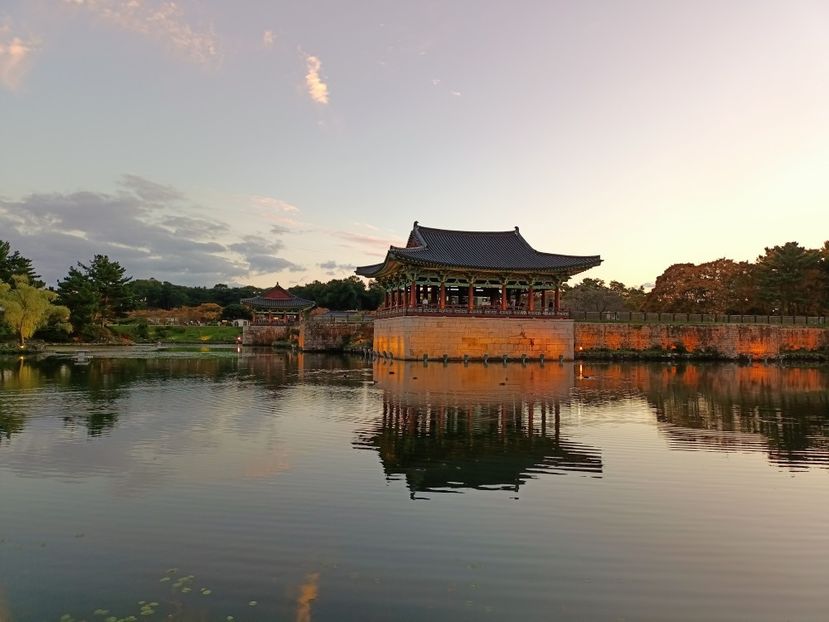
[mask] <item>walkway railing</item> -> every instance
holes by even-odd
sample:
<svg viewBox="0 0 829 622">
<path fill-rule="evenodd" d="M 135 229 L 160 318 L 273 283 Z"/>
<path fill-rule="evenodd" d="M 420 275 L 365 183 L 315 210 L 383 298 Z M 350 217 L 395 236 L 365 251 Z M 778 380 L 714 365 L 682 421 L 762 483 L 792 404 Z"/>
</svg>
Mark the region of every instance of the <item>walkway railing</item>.
<svg viewBox="0 0 829 622">
<path fill-rule="evenodd" d="M 594 322 L 650 323 L 675 323 L 679 324 L 702 323 L 761 324 L 827 327 L 826 316 L 799 316 L 720 314 L 666 313 L 626 312 L 580 312 L 570 311 L 568 317 L 577 321 Z"/>
<path fill-rule="evenodd" d="M 477 306 L 470 309 L 465 306 L 446 306 L 443 310 L 435 305 L 421 305 L 414 307 L 399 307 L 376 310 L 374 317 L 381 318 L 408 316 L 453 316 L 476 317 L 517 317 L 570 319 L 583 322 L 649 323 L 702 324 L 758 324 L 823 327 L 829 326 L 826 316 L 794 316 L 722 314 L 666 313 L 614 311 L 606 312 L 588 312 L 566 311 L 557 313 L 551 310 L 532 310 L 511 308 L 502 311 L 499 307 Z"/>
</svg>

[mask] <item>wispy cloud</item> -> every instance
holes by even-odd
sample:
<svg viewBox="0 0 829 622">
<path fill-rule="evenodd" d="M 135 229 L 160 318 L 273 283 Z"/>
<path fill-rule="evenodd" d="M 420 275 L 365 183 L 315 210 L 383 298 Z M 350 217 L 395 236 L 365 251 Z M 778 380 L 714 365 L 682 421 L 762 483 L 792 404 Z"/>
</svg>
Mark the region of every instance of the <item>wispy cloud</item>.
<svg viewBox="0 0 829 622">
<path fill-rule="evenodd" d="M 283 200 L 273 197 L 258 195 L 250 195 L 248 198 L 253 204 L 259 207 L 280 212 L 286 212 L 295 213 L 299 212 L 299 208 Z"/>
<path fill-rule="evenodd" d="M 356 266 L 352 264 L 338 264 L 334 259 L 317 264 L 317 266 L 325 271 L 327 275 L 334 276 L 338 273 L 347 272 L 353 272 Z"/>
<path fill-rule="evenodd" d="M 275 42 L 275 36 L 272 30 L 264 30 L 262 38 L 262 43 L 265 48 L 270 48 L 274 46 Z"/>
<path fill-rule="evenodd" d="M 171 186 L 159 184 L 146 179 L 137 175 L 130 174 L 126 174 L 121 177 L 120 185 L 128 189 L 144 200 L 151 202 L 166 202 L 182 200 L 185 198 L 181 192 Z"/>
<path fill-rule="evenodd" d="M 99 18 L 126 30 L 157 40 L 169 49 L 182 55 L 190 61 L 205 65 L 213 65 L 218 63 L 220 59 L 218 39 L 211 29 L 196 29 L 185 20 L 183 10 L 173 1 L 154 2 L 143 0 L 63 0 L 68 4 L 79 9 L 85 9 Z"/>
<path fill-rule="evenodd" d="M 25 40 L 21 37 L 12 35 L 10 23 L 0 22 L 0 86 L 15 92 L 21 85 L 23 78 L 31 66 L 32 57 L 37 48 L 36 42 L 32 40 Z"/>
<path fill-rule="evenodd" d="M 329 93 L 327 84 L 323 82 L 320 76 L 321 63 L 318 57 L 310 55 L 306 55 L 306 62 L 307 67 L 306 82 L 308 93 L 312 100 L 321 104 L 329 104 Z"/>
<path fill-rule="evenodd" d="M 380 254 L 385 252 L 392 245 L 401 243 L 400 239 L 395 240 L 388 238 L 348 231 L 332 231 L 330 235 L 345 241 L 350 246 L 358 247 L 362 250 L 366 250 Z"/>
</svg>

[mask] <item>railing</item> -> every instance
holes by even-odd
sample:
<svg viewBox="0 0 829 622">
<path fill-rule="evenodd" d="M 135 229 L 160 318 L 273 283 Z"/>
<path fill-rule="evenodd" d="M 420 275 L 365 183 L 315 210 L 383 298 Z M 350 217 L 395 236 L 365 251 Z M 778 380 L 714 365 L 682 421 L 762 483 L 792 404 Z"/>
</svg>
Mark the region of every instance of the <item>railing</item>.
<svg viewBox="0 0 829 622">
<path fill-rule="evenodd" d="M 452 316 L 475 317 L 503 317 L 536 318 L 550 318 L 567 319 L 569 314 L 546 309 L 531 310 L 523 308 L 510 308 L 503 310 L 499 307 L 483 306 L 475 306 L 470 309 L 467 305 L 455 306 L 446 306 L 442 309 L 436 305 L 420 305 L 413 307 L 397 307 L 386 309 L 379 309 L 374 317 L 380 318 L 406 316 Z"/>
<path fill-rule="evenodd" d="M 476 306 L 470 310 L 467 306 L 445 306 L 442 310 L 436 305 L 420 305 L 413 307 L 398 307 L 377 310 L 374 317 L 381 318 L 408 316 L 438 316 L 540 318 L 570 319 L 583 322 L 650 323 L 695 324 L 720 324 L 724 323 L 737 324 L 758 324 L 825 327 L 829 325 L 825 316 L 800 316 L 716 314 L 632 312 L 624 311 L 596 312 L 563 311 L 557 313 L 549 309 L 531 311 L 524 308 L 510 308 L 503 310 L 498 307 Z M 363 321 L 372 321 L 369 316 Z"/>
<path fill-rule="evenodd" d="M 702 323 L 761 324 L 827 327 L 826 316 L 801 316 L 718 314 L 672 313 L 634 312 L 582 312 L 570 311 L 567 316 L 577 321 L 593 322 L 658 323 L 693 324 Z"/>
<path fill-rule="evenodd" d="M 270 321 L 262 319 L 263 320 L 253 320 L 249 322 L 249 326 L 269 326 L 276 327 L 293 326 L 299 324 L 300 320 L 293 320 L 289 321 L 281 320 L 272 320 Z"/>
<path fill-rule="evenodd" d="M 371 323 L 374 319 L 374 314 L 370 314 L 358 313 L 360 314 L 336 315 L 330 315 L 312 316 L 308 318 L 308 322 L 320 324 L 339 324 L 343 323 L 350 324 L 358 324 Z"/>
</svg>

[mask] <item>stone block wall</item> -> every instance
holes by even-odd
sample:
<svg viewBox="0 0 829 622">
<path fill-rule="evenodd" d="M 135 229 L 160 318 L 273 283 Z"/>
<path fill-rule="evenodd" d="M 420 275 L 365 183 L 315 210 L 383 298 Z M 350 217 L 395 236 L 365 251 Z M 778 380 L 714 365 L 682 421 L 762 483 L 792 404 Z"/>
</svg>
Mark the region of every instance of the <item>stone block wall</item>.
<svg viewBox="0 0 829 622">
<path fill-rule="evenodd" d="M 296 339 L 297 328 L 288 326 L 266 326 L 248 325 L 243 328 L 242 341 L 243 345 L 260 346 L 271 346 L 275 343 L 285 343 Z"/>
<path fill-rule="evenodd" d="M 792 327 L 769 325 L 733 324 L 688 325 L 601 323 L 577 322 L 575 326 L 574 343 L 576 353 L 606 350 L 616 351 L 623 350 L 640 351 L 656 349 L 686 351 L 692 353 L 715 352 L 727 358 L 751 357 L 756 358 L 775 358 L 788 352 L 812 352 L 829 348 L 829 331 L 822 328 Z"/>
<path fill-rule="evenodd" d="M 573 357 L 574 321 L 545 318 L 522 318 L 432 317 L 404 316 L 375 319 L 373 351 L 390 353 L 394 359 L 421 360 L 425 354 L 431 359 L 439 359 L 446 355 L 452 360 L 462 360 L 465 355 L 473 359 L 481 359 L 486 355 L 491 358 L 500 358 L 505 354 L 512 359 L 517 359 L 524 355 L 531 359 L 538 359 L 542 354 L 546 360 L 557 360 L 560 356 L 570 361 Z"/>
<path fill-rule="evenodd" d="M 299 348 L 304 351 L 340 351 L 351 348 L 355 349 L 371 347 L 373 327 L 371 322 L 340 322 L 308 321 L 300 325 L 298 344 Z"/>
</svg>

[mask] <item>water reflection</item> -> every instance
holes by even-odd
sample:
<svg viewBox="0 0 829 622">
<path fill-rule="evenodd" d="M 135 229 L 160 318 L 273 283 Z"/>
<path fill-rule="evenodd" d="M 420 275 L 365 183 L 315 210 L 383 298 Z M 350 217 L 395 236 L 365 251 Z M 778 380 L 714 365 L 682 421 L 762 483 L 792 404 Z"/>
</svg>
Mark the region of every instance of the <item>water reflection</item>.
<svg viewBox="0 0 829 622">
<path fill-rule="evenodd" d="M 404 478 L 413 498 L 424 492 L 457 492 L 463 489 L 503 489 L 517 492 L 526 481 L 542 474 L 562 474 L 573 472 L 594 476 L 601 476 L 602 464 L 599 450 L 570 440 L 562 433 L 561 402 L 568 399 L 573 382 L 573 367 L 560 365 L 502 366 L 422 365 L 398 362 L 380 363 L 374 365 L 376 384 L 383 392 L 382 416 L 376 427 L 361 435 L 356 446 L 377 450 L 387 479 Z"/>
<path fill-rule="evenodd" d="M 655 410 L 659 430 L 666 437 L 671 448 L 679 450 L 704 449 L 718 451 L 765 451 L 771 463 L 795 469 L 829 465 L 829 370 L 825 367 L 787 367 L 760 365 L 617 365 L 584 365 L 578 391 L 580 398 L 589 401 L 592 397 L 631 393 L 643 395 Z"/>
</svg>

